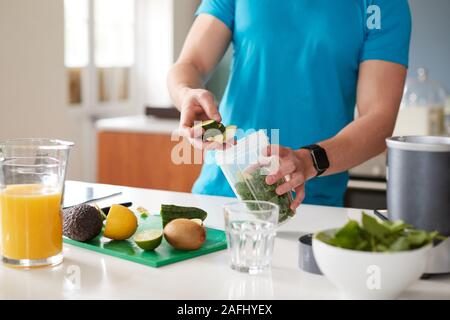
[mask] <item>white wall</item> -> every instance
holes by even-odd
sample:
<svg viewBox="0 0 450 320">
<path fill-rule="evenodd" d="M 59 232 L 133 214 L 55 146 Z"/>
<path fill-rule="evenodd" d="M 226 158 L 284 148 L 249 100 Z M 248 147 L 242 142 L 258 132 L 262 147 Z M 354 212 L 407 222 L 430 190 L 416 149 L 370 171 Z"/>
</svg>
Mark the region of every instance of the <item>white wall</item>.
<svg viewBox="0 0 450 320">
<path fill-rule="evenodd" d="M 69 140 L 77 143 L 70 158 L 68 178 L 82 180 L 95 181 L 95 145 L 85 141 L 96 141 L 85 135 L 93 135 L 91 121 L 80 113 L 70 109 L 66 102 L 66 77 L 64 63 L 64 21 L 63 0 L 0 0 L 0 140 L 21 137 L 49 137 Z M 201 0 L 141 0 L 148 14 L 144 21 L 140 20 L 146 27 L 142 29 L 143 36 L 149 39 L 149 45 L 141 51 L 138 61 L 142 61 L 144 54 L 147 62 L 141 70 L 148 80 L 137 88 L 145 97 L 141 96 L 137 104 L 169 105 L 170 101 L 166 89 L 166 72 L 178 55 L 194 17 L 194 12 Z"/>
<path fill-rule="evenodd" d="M 0 139 L 23 137 L 47 137 L 63 139 L 74 141 L 77 145 L 72 152 L 69 165 L 68 177 L 72 179 L 82 179 L 81 125 L 77 121 L 69 112 L 65 101 L 66 91 L 64 62 L 63 13 L 63 0 L 0 0 Z"/>
<path fill-rule="evenodd" d="M 139 40 L 138 46 L 137 59 L 139 66 L 137 69 L 138 81 L 138 100 L 145 104 L 156 106 L 170 106 L 172 103 L 167 90 L 166 81 L 167 73 L 174 62 L 178 57 L 187 34 L 194 20 L 194 14 L 201 0 L 141 0 L 138 16 L 139 29 L 141 33 L 137 35 Z"/>
<path fill-rule="evenodd" d="M 450 0 L 409 0 L 413 22 L 413 28 L 411 46 L 409 75 L 416 77 L 416 71 L 418 67 L 426 67 L 429 72 L 429 77 L 442 83 L 450 96 L 450 38 L 449 34 L 450 26 Z"/>
<path fill-rule="evenodd" d="M 195 18 L 194 15 L 201 1 L 202 0 L 174 0 L 173 9 L 173 21 L 174 25 L 173 32 L 173 59 L 176 60 L 180 53 L 186 37 L 191 26 Z"/>
</svg>

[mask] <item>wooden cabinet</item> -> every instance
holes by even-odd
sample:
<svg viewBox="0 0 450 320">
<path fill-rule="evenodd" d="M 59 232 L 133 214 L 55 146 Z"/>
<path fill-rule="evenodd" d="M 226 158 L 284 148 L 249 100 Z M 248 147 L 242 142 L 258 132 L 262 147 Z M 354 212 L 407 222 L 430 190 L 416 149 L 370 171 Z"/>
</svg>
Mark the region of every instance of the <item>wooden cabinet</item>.
<svg viewBox="0 0 450 320">
<path fill-rule="evenodd" d="M 168 190 L 173 191 L 190 192 L 193 184 L 200 172 L 201 168 L 201 164 L 177 164 L 172 161 L 173 148 L 177 145 L 177 150 L 181 148 L 186 152 L 190 153 L 186 158 L 194 160 L 194 151 L 187 140 L 177 141 L 171 141 L 170 134 L 101 131 L 98 132 L 97 179 L 99 183 L 103 183 L 128 186 Z"/>
</svg>

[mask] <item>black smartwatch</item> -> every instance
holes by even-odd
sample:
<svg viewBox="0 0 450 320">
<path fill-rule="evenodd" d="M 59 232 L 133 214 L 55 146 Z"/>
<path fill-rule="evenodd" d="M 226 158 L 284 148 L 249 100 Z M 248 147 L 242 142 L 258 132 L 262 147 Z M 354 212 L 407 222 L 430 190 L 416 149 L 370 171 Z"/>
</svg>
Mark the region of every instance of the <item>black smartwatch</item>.
<svg viewBox="0 0 450 320">
<path fill-rule="evenodd" d="M 329 167 L 329 162 L 325 149 L 324 149 L 318 145 L 315 144 L 302 147 L 301 149 L 305 149 L 309 150 L 312 158 L 313 164 L 316 170 L 317 170 L 317 175 L 315 176 L 319 176 L 323 174 Z"/>
</svg>

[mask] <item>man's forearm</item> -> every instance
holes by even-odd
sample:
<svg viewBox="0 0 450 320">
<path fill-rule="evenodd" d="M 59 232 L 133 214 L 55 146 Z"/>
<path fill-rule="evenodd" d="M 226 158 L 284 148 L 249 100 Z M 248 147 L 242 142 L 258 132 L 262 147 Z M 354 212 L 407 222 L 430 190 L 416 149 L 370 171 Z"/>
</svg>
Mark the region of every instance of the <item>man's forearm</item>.
<svg viewBox="0 0 450 320">
<path fill-rule="evenodd" d="M 385 139 L 391 136 L 394 129 L 407 71 L 405 67 L 401 65 L 384 61 L 371 60 L 363 62 L 360 66 L 357 93 L 357 104 L 360 117 L 349 124 L 333 137 L 318 144 L 326 150 L 331 165 L 324 175 L 333 174 L 348 170 L 381 153 L 386 148 Z"/>
<path fill-rule="evenodd" d="M 329 169 L 323 175 L 329 175 L 345 171 L 360 164 L 381 153 L 385 148 L 385 139 L 391 135 L 395 124 L 395 116 L 393 121 L 385 115 L 374 113 L 360 117 L 348 125 L 333 137 L 324 141 L 317 143 L 326 150 L 330 165 Z M 305 165 L 312 167 L 313 165 L 309 151 L 303 149 L 298 151 L 299 155 L 303 157 Z M 316 175 L 315 169 L 307 168 L 305 171 L 310 179 Z"/>
<path fill-rule="evenodd" d="M 183 92 L 187 89 L 192 88 L 203 88 L 203 83 L 202 76 L 195 66 L 191 64 L 187 63 L 176 63 L 171 69 L 168 76 L 168 83 L 169 93 L 175 106 L 180 110 L 181 108 Z"/>
<path fill-rule="evenodd" d="M 391 136 L 395 123 L 395 117 L 392 119 L 380 113 L 368 114 L 357 119 L 351 123 L 335 136 L 318 144 L 326 150 L 330 164 L 330 168 L 326 171 L 325 175 L 333 174 L 348 170 L 362 163 L 379 154 L 385 150 L 385 139 Z"/>
</svg>

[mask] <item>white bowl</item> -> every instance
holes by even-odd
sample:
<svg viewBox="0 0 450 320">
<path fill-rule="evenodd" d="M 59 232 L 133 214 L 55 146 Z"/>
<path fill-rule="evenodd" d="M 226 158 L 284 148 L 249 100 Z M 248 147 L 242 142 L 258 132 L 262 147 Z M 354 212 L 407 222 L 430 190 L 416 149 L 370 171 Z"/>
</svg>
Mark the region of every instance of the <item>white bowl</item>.
<svg viewBox="0 0 450 320">
<path fill-rule="evenodd" d="M 317 239 L 315 234 L 313 240 L 313 251 L 316 262 L 322 272 L 340 291 L 344 299 L 395 299 L 404 290 L 421 277 L 425 270 L 430 251 L 432 245 L 430 244 L 415 250 L 396 252 L 377 253 L 352 250 L 336 247 L 325 243 Z M 330 229 L 322 232 L 331 233 L 337 229 Z"/>
</svg>

